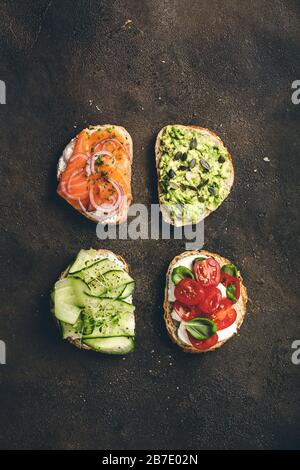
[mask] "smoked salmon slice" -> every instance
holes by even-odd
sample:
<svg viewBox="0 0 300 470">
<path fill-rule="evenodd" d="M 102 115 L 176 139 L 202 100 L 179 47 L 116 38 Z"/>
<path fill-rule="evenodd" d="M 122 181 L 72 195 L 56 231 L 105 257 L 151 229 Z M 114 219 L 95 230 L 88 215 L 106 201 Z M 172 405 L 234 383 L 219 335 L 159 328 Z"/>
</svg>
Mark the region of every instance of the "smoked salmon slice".
<svg viewBox="0 0 300 470">
<path fill-rule="evenodd" d="M 92 127 L 83 130 L 68 145 L 59 160 L 58 169 L 58 194 L 77 210 L 87 217 L 97 222 L 114 224 L 123 222 L 127 217 L 128 209 L 132 199 L 131 188 L 131 168 L 133 155 L 132 140 L 125 128 L 117 126 L 106 125 Z"/>
</svg>

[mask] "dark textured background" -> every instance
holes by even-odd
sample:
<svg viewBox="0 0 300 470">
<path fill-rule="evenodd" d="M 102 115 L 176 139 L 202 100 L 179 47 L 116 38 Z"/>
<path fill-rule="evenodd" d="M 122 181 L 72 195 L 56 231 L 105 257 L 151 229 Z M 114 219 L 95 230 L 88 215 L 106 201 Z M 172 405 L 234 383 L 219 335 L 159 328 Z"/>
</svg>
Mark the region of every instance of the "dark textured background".
<svg viewBox="0 0 300 470">
<path fill-rule="evenodd" d="M 0 1 L 0 78 L 7 84 L 7 104 L 0 107 L 1 207 L 1 293 L 0 338 L 7 343 L 7 365 L 0 366 L 0 448 L 188 449 L 193 448 L 298 448 L 300 441 L 299 368 L 291 363 L 291 341 L 300 339 L 299 307 L 295 277 L 299 270 L 299 228 L 296 192 L 299 181 L 300 108 L 291 103 L 291 83 L 300 77 L 300 9 L 298 0 L 98 1 Z M 134 138 L 133 193 L 135 202 L 146 203 L 157 202 L 153 147 L 155 136 L 161 127 L 172 122 L 193 123 L 212 128 L 218 132 L 233 153 L 236 172 L 236 181 L 231 195 L 216 213 L 210 216 L 205 225 L 205 248 L 218 252 L 233 260 L 242 270 L 250 297 L 248 315 L 240 333 L 219 351 L 206 355 L 190 356 L 173 346 L 167 337 L 162 318 L 162 306 L 165 272 L 172 258 L 184 250 L 184 241 L 98 241 L 94 224 L 86 220 L 56 195 L 55 169 L 58 156 L 71 137 L 88 124 L 115 123 L 126 127 Z M 125 257 L 137 282 L 135 300 L 137 307 L 137 340 L 135 353 L 126 357 L 107 357 L 77 350 L 60 339 L 48 311 L 48 293 L 58 275 L 81 247 L 107 247 Z"/>
</svg>

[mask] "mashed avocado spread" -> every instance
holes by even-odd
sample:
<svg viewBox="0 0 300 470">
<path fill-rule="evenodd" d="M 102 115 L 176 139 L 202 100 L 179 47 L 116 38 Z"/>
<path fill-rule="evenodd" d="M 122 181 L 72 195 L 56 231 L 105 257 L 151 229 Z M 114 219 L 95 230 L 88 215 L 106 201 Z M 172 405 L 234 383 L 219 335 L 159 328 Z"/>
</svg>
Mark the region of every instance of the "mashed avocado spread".
<svg viewBox="0 0 300 470">
<path fill-rule="evenodd" d="M 227 181 L 231 173 L 231 165 L 227 149 L 221 144 L 208 135 L 203 135 L 191 129 L 178 126 L 166 126 L 163 132 L 160 144 L 161 157 L 159 163 L 160 204 L 164 205 L 173 220 L 184 217 L 193 223 L 197 221 L 206 210 L 215 210 L 227 196 L 229 192 Z"/>
</svg>

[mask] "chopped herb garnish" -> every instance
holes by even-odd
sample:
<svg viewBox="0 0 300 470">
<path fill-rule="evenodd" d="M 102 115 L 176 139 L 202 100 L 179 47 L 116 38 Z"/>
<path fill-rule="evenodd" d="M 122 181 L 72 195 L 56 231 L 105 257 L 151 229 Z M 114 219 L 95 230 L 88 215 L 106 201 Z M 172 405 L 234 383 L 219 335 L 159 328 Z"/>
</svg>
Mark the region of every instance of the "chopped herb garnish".
<svg viewBox="0 0 300 470">
<path fill-rule="evenodd" d="M 96 160 L 95 163 L 97 165 L 104 165 L 103 159 L 99 156 Z"/>
</svg>

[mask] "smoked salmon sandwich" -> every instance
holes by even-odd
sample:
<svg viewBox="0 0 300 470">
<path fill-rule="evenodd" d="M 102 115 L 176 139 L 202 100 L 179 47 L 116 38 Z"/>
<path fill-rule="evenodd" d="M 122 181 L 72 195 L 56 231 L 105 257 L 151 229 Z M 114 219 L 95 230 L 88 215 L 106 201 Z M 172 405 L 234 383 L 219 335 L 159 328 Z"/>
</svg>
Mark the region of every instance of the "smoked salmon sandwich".
<svg viewBox="0 0 300 470">
<path fill-rule="evenodd" d="M 107 224 L 119 224 L 126 220 L 129 207 L 132 199 L 131 188 L 131 168 L 133 156 L 133 146 L 131 137 L 124 127 L 111 125 L 98 125 L 84 129 L 68 144 L 59 160 L 57 168 L 58 187 L 56 192 L 78 211 L 88 218 L 98 223 Z"/>
</svg>

